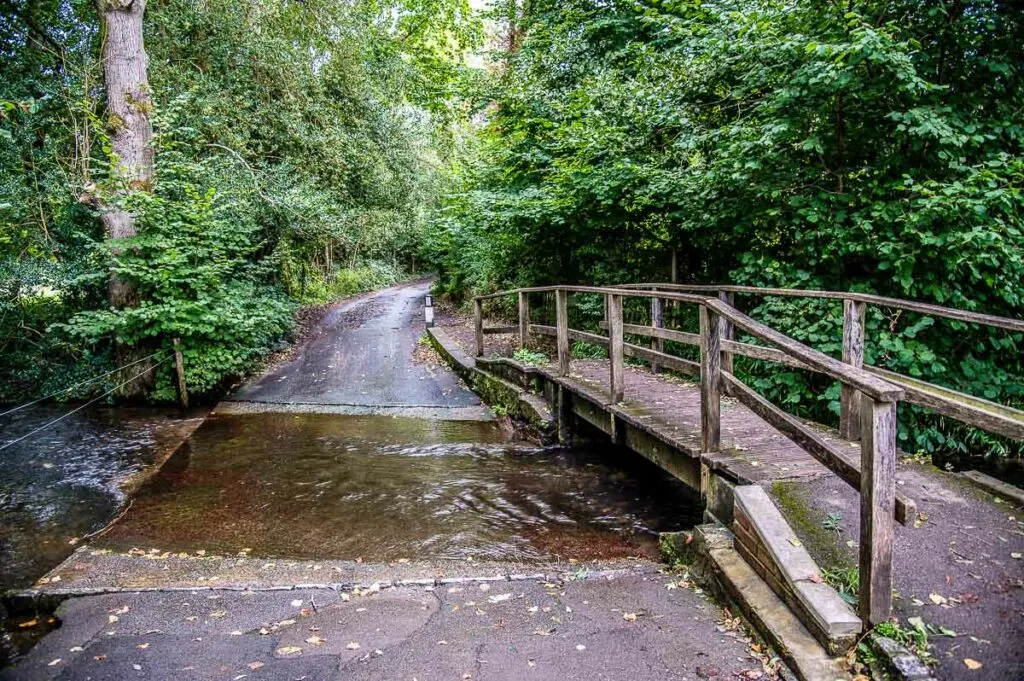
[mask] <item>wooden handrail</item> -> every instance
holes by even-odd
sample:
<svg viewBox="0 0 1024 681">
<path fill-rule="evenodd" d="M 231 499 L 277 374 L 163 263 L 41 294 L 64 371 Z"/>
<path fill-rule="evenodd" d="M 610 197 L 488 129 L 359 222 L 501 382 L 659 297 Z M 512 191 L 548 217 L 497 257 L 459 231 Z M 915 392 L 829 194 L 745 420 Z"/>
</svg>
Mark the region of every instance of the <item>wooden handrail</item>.
<svg viewBox="0 0 1024 681">
<path fill-rule="evenodd" d="M 1014 331 L 1024 332 L 1024 320 L 973 312 L 934 304 L 863 293 L 802 289 L 774 288 L 734 285 L 697 285 L 662 283 L 617 284 L 614 288 L 636 290 L 656 289 L 662 291 L 704 292 L 717 294 L 721 292 L 750 294 L 769 296 L 794 297 L 839 300 L 849 300 L 881 307 L 896 308 L 914 312 Z"/>
<path fill-rule="evenodd" d="M 578 293 L 616 295 L 624 297 L 647 298 L 655 297 L 705 306 L 714 310 L 716 314 L 749 334 L 773 345 L 791 357 L 834 379 L 850 385 L 861 392 L 883 401 L 894 402 L 903 397 L 903 389 L 856 367 L 849 366 L 799 342 L 749 317 L 716 298 L 687 294 L 640 291 L 605 287 L 571 286 L 551 286 L 508 290 L 498 293 L 474 297 L 475 306 L 480 306 L 484 300 L 500 296 L 517 295 L 521 292 L 533 292 Z"/>
</svg>

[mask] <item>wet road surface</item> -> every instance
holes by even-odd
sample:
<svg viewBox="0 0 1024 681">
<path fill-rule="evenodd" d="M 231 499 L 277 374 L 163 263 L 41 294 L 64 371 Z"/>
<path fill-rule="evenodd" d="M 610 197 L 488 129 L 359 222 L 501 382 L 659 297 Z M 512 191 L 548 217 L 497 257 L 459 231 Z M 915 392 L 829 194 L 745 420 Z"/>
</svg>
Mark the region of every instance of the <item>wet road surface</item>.
<svg viewBox="0 0 1024 681">
<path fill-rule="evenodd" d="M 722 624 L 722 611 L 689 588 L 665 589 L 676 580 L 650 570 L 615 578 L 458 584 L 452 586 L 391 588 L 354 594 L 318 589 L 252 593 L 204 591 L 105 595 L 68 600 L 57 612 L 64 623 L 14 669 L 0 673 L 0 679 L 26 681 L 38 679 L 172 679 L 176 681 L 288 680 L 327 681 L 355 680 L 490 681 L 522 679 L 668 681 L 708 679 L 760 678 L 761 662 L 750 655 L 750 641 Z"/>
<path fill-rule="evenodd" d="M 478 397 L 464 386 L 452 372 L 415 359 L 414 353 L 424 330 L 423 301 L 430 288 L 430 282 L 416 282 L 371 293 L 340 305 L 328 314 L 316 335 L 307 341 L 293 361 L 246 384 L 226 401 L 263 405 L 269 409 L 281 406 L 330 406 L 351 408 L 346 413 L 377 413 L 382 408 L 401 414 L 401 408 L 431 408 L 436 410 L 476 408 L 477 417 L 482 418 L 486 413 Z"/>
</svg>

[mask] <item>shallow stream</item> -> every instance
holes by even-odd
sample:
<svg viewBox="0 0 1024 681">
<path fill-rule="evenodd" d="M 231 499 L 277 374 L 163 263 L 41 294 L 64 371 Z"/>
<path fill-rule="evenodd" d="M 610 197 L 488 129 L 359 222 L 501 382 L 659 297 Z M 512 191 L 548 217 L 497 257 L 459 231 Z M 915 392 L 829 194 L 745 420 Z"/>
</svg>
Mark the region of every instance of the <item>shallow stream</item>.
<svg viewBox="0 0 1024 681">
<path fill-rule="evenodd" d="M 368 562 L 465 559 L 526 562 L 656 555 L 656 531 L 690 525 L 695 513 L 685 486 L 631 454 L 585 449 L 543 448 L 509 440 L 493 422 L 431 421 L 391 417 L 276 414 L 213 416 L 175 453 L 135 499 L 132 509 L 100 540 L 104 548 L 233 553 L 245 550 L 255 556 L 319 559 L 361 559 Z"/>
</svg>

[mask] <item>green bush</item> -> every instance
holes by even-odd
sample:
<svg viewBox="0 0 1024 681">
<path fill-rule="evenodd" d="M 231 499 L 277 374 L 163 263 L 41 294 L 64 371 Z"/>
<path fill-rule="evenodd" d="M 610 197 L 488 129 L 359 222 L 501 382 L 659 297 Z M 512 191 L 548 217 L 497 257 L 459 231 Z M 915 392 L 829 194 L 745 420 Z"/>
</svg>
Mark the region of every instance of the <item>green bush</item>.
<svg viewBox="0 0 1024 681">
<path fill-rule="evenodd" d="M 263 282 L 259 267 L 249 258 L 260 245 L 260 234 L 230 219 L 231 205 L 220 201 L 214 189 L 201 190 L 187 180 L 188 168 L 164 168 L 159 196 L 135 192 L 124 206 L 136 215 L 137 236 L 118 242 L 116 250 L 110 241 L 96 243 L 96 254 L 117 277 L 133 286 L 138 301 L 131 307 L 84 310 L 52 328 L 88 344 L 100 344 L 107 338 L 153 351 L 170 349 L 174 338 L 180 338 L 190 392 L 202 397 L 223 385 L 225 380 L 244 373 L 254 361 L 274 348 L 290 330 L 295 306 L 281 291 Z M 164 364 L 159 371 L 153 400 L 168 400 L 174 397 L 170 365 Z M 91 279 L 105 279 L 105 267 L 85 277 Z"/>
</svg>

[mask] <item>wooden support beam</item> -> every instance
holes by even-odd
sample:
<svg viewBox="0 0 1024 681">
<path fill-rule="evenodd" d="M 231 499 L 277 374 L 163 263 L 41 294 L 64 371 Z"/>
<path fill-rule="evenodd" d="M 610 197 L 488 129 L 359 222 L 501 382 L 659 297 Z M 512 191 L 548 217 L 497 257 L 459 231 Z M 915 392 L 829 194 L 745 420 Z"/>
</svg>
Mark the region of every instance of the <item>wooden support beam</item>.
<svg viewBox="0 0 1024 681">
<path fill-rule="evenodd" d="M 479 298 L 474 298 L 474 305 L 475 346 L 475 353 L 477 357 L 482 357 L 484 353 L 483 309 L 483 301 Z"/>
<path fill-rule="evenodd" d="M 571 446 L 573 442 L 573 419 L 571 399 L 569 390 L 560 384 L 557 386 L 556 401 L 556 414 L 557 436 L 559 444 L 566 446 Z"/>
<path fill-rule="evenodd" d="M 570 375 L 570 356 L 568 314 L 568 291 L 560 288 L 555 290 L 556 312 L 556 338 L 559 375 Z"/>
<path fill-rule="evenodd" d="M 861 496 L 860 519 L 860 616 L 872 626 L 888 620 L 892 611 L 892 562 L 894 531 L 893 517 L 896 482 L 896 450 L 897 416 L 895 403 L 876 401 L 864 395 L 861 410 Z"/>
<path fill-rule="evenodd" d="M 183 356 L 180 350 L 180 338 L 174 338 L 173 341 L 175 365 L 175 386 L 179 404 L 183 410 L 188 408 L 189 403 L 183 361 Z"/>
<path fill-rule="evenodd" d="M 717 315 L 703 304 L 700 308 L 701 363 L 701 419 L 702 453 L 720 452 L 721 434 L 720 408 L 721 386 L 721 329 Z"/>
<path fill-rule="evenodd" d="M 529 293 L 521 290 L 518 295 L 519 335 L 519 349 L 525 349 L 528 347 L 529 333 Z"/>
<path fill-rule="evenodd" d="M 864 337 L 865 303 L 847 299 L 843 301 L 844 315 L 842 342 L 842 361 L 859 369 L 863 367 L 864 353 Z M 860 439 L 861 421 L 860 417 L 861 401 L 861 393 L 852 386 L 843 383 L 841 387 L 840 408 L 840 433 L 843 438 L 853 441 Z"/>
<path fill-rule="evenodd" d="M 622 401 L 624 397 L 623 331 L 623 318 L 622 295 L 610 294 L 606 296 L 609 331 L 610 384 L 611 403 L 616 404 Z"/>
<path fill-rule="evenodd" d="M 660 298 L 655 297 L 651 299 L 651 326 L 655 329 L 664 329 L 664 300 Z M 652 336 L 651 341 L 651 349 L 656 352 L 664 353 L 664 340 L 658 337 Z M 661 372 L 662 368 L 661 364 L 652 361 L 651 368 L 653 373 L 657 374 Z"/>
<path fill-rule="evenodd" d="M 720 334 L 723 342 L 732 341 L 734 337 L 734 328 L 732 322 L 724 317 L 720 317 Z M 723 372 L 733 373 L 733 354 L 727 350 L 723 350 L 721 360 L 721 368 Z M 718 296 L 719 300 L 732 307 L 735 307 L 735 297 L 732 292 L 724 291 L 719 291 Z"/>
</svg>

